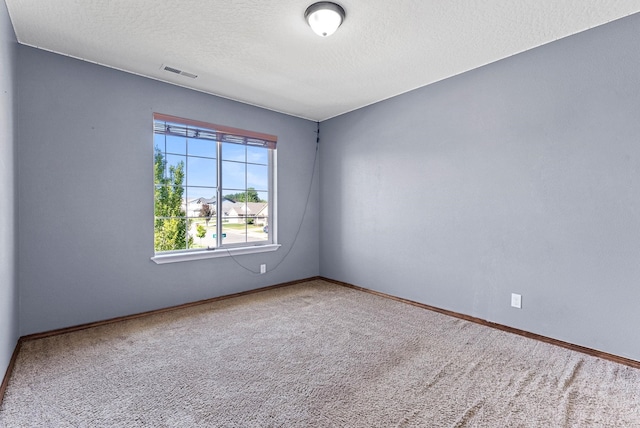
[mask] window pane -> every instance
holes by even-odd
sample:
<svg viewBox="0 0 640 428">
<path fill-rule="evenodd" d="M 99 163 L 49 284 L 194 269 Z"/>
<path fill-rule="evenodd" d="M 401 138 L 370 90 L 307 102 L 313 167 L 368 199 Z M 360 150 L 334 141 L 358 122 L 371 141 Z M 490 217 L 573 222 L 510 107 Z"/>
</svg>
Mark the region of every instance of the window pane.
<svg viewBox="0 0 640 428">
<path fill-rule="evenodd" d="M 167 135 L 166 138 L 166 153 L 181 154 L 183 155 L 186 154 L 186 138 L 177 136 Z"/>
<path fill-rule="evenodd" d="M 214 216 L 209 219 L 203 218 L 193 219 L 191 223 L 190 235 L 194 237 L 190 248 L 201 248 L 216 247 L 216 221 Z"/>
<path fill-rule="evenodd" d="M 215 189 L 210 189 L 195 187 L 197 188 L 187 187 L 187 197 L 186 216 L 192 218 L 207 218 L 215 215 L 215 209 L 216 205 L 215 200 Z M 208 197 L 203 197 L 204 193 L 212 194 L 214 196 Z"/>
<path fill-rule="evenodd" d="M 154 215 L 157 217 L 179 217 L 185 215 L 184 210 L 183 197 L 185 194 L 185 190 L 182 186 L 162 185 L 157 185 L 155 189 L 154 208 Z"/>
<path fill-rule="evenodd" d="M 216 157 L 216 141 L 193 139 L 188 139 L 188 154 L 192 156 L 199 156 L 212 158 Z"/>
<path fill-rule="evenodd" d="M 188 157 L 187 172 L 187 186 L 204 186 L 215 187 L 217 179 L 216 164 L 216 159 L 211 159 Z"/>
<path fill-rule="evenodd" d="M 247 163 L 254 163 L 264 165 L 268 165 L 268 149 L 266 148 L 250 146 L 247 146 Z"/>
<path fill-rule="evenodd" d="M 257 165 L 247 164 L 247 187 L 252 188 L 258 190 L 268 190 L 268 166 Z"/>
<path fill-rule="evenodd" d="M 154 148 L 160 150 L 161 152 L 165 152 L 165 136 L 161 134 L 154 134 Z"/>
<path fill-rule="evenodd" d="M 247 234 L 247 242 L 265 242 L 269 240 L 268 231 L 268 225 L 250 225 Z"/>
<path fill-rule="evenodd" d="M 203 199 L 203 203 L 199 204 L 199 209 L 197 217 L 204 220 L 208 221 L 213 220 L 215 223 L 216 213 L 216 202 L 214 196 L 213 198 Z"/>
<path fill-rule="evenodd" d="M 223 236 L 223 245 L 246 243 L 246 230 L 247 226 L 244 218 L 234 217 L 228 217 L 222 226 Z"/>
<path fill-rule="evenodd" d="M 253 213 L 256 225 L 265 226 L 269 225 L 269 211 L 268 192 L 258 192 L 258 196 L 261 202 L 253 208 Z"/>
<path fill-rule="evenodd" d="M 227 189 L 243 190 L 246 189 L 246 178 L 245 180 L 246 173 L 245 168 L 246 164 L 242 163 L 223 161 L 222 164 L 222 185 Z"/>
<path fill-rule="evenodd" d="M 245 162 L 246 159 L 245 154 L 245 150 L 246 150 L 244 145 L 227 143 L 222 143 L 222 160 L 232 160 L 241 162 Z"/>
<path fill-rule="evenodd" d="M 166 251 L 186 249 L 187 247 L 187 220 L 180 218 L 172 218 L 168 219 L 155 219 L 155 234 L 154 241 L 155 251 Z"/>
<path fill-rule="evenodd" d="M 230 219 L 239 217 L 242 212 L 242 203 L 233 201 L 225 200 L 222 205 L 223 211 L 222 216 L 223 223 L 233 222 Z"/>
<path fill-rule="evenodd" d="M 184 177 L 186 161 L 186 157 L 182 156 L 167 154 L 165 157 L 166 161 L 166 165 L 165 178 L 172 180 L 173 184 L 179 185 L 184 184 Z"/>
<path fill-rule="evenodd" d="M 262 192 L 258 195 L 261 200 L 259 203 L 249 203 L 250 212 L 248 220 L 247 239 L 248 242 L 261 242 L 269 240 L 268 229 L 269 220 L 268 213 L 269 209 L 268 198 L 268 192 Z"/>
<path fill-rule="evenodd" d="M 228 203 L 225 207 L 223 221 L 223 231 L 226 235 L 223 242 L 225 244 L 235 244 L 249 242 L 256 242 L 269 241 L 268 229 L 264 228 L 268 226 L 268 203 L 264 202 L 237 202 L 235 203 Z"/>
</svg>

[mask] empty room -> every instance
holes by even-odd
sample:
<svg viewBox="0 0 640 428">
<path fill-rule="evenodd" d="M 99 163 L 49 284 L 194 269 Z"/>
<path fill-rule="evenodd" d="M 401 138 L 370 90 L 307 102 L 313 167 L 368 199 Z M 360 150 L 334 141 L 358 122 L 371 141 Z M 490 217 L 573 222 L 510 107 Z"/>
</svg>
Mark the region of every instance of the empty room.
<svg viewBox="0 0 640 428">
<path fill-rule="evenodd" d="M 403 1 L 300 1 L 0 0 L 0 427 L 117 426 L 310 427 L 640 427 L 640 49 L 640 4 L 637 0 Z"/>
</svg>

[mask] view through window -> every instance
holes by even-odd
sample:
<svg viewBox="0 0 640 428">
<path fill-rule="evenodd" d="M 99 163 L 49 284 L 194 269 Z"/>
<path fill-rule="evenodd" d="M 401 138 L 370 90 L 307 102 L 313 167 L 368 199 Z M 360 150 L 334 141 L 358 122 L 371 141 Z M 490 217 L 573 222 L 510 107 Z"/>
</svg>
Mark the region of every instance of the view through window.
<svg viewBox="0 0 640 428">
<path fill-rule="evenodd" d="M 276 137 L 157 114 L 154 117 L 154 247 L 156 253 L 161 252 L 261 245 L 272 243 L 269 227 L 273 222 L 273 208 L 269 201 L 273 199 L 273 161 Z"/>
</svg>

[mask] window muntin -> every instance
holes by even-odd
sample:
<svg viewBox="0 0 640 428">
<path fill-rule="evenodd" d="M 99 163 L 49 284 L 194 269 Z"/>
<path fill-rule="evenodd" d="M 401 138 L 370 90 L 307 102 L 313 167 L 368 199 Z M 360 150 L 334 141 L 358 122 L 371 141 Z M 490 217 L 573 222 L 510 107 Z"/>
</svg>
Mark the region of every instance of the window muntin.
<svg viewBox="0 0 640 428">
<path fill-rule="evenodd" d="M 154 211 L 154 247 L 156 253 L 263 245 L 273 243 L 273 197 L 275 137 L 157 114 L 154 117 Z"/>
</svg>

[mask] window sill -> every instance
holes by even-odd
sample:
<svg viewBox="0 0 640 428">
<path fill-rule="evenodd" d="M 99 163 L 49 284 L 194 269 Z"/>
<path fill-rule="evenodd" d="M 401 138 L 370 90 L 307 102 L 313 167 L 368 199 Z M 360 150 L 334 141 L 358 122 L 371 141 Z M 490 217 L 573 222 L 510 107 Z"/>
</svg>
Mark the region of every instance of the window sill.
<svg viewBox="0 0 640 428">
<path fill-rule="evenodd" d="M 240 255 L 270 252 L 276 251 L 282 245 L 278 244 L 271 244 L 267 245 L 259 245 L 250 247 L 228 248 L 180 253 L 164 254 L 151 257 L 151 260 L 157 264 L 163 264 L 190 261 L 213 258 L 235 256 Z"/>
</svg>

